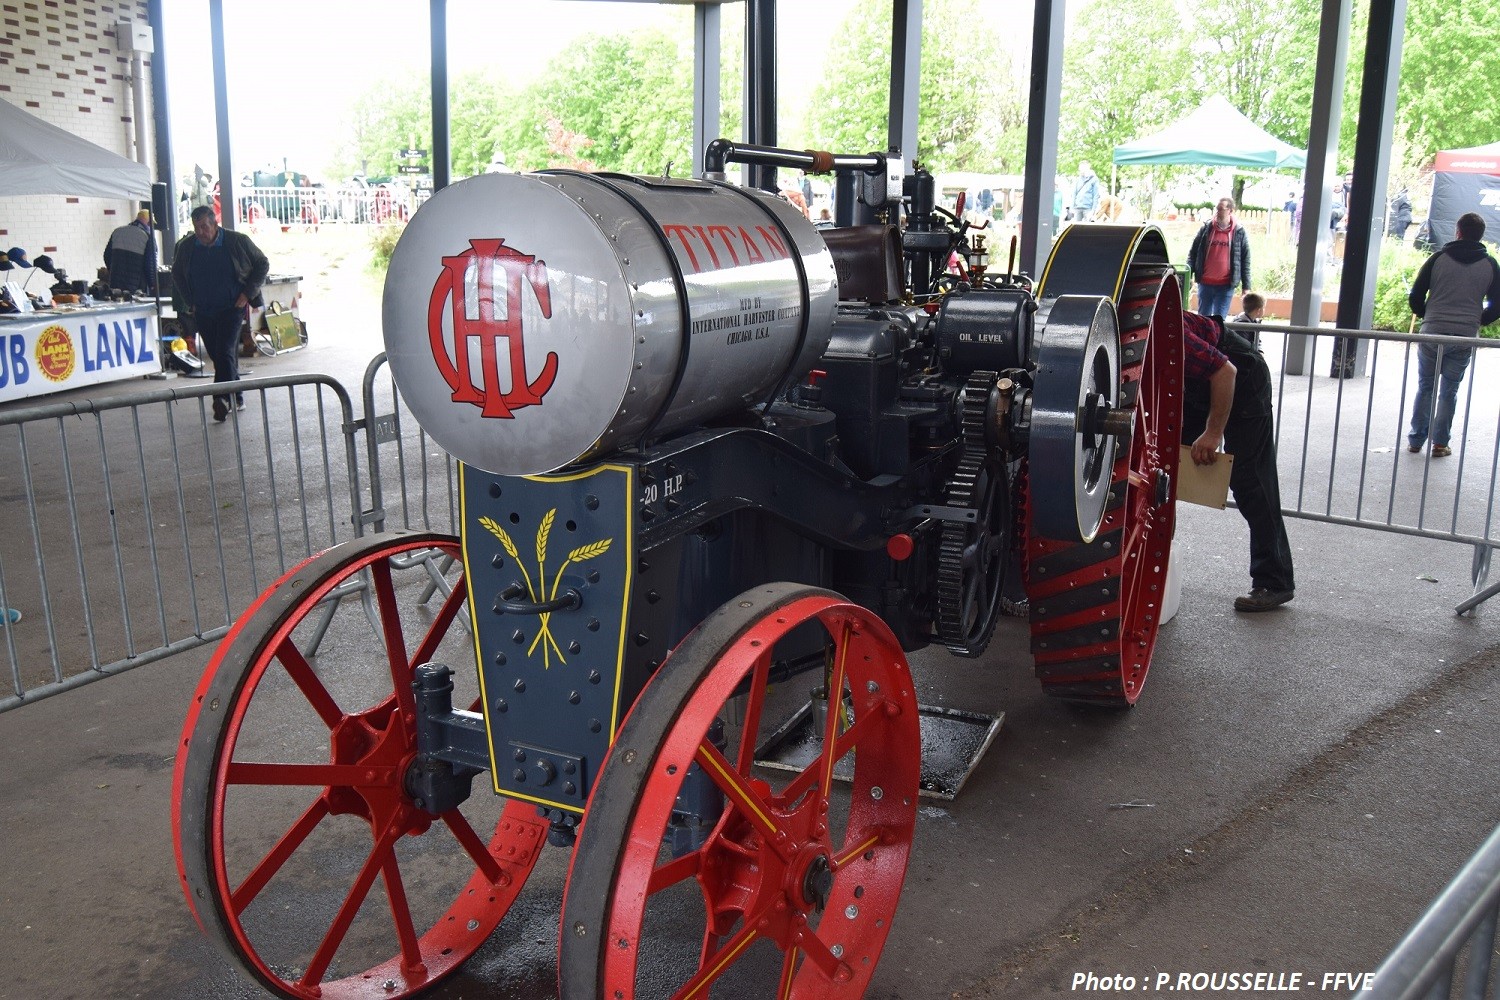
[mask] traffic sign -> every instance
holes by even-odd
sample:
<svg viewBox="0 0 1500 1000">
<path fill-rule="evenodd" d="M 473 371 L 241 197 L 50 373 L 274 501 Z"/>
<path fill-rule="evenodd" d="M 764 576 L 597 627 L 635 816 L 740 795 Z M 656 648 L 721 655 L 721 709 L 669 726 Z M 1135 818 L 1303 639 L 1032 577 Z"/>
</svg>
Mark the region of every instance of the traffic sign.
<svg viewBox="0 0 1500 1000">
<path fill-rule="evenodd" d="M 401 164 L 399 167 L 399 172 L 405 174 L 421 174 L 427 172 L 427 167 L 419 164 Z"/>
<path fill-rule="evenodd" d="M 402 159 L 417 160 L 423 159 L 427 157 L 428 151 L 423 149 L 409 148 L 405 148 L 398 151 L 398 158 Z"/>
</svg>

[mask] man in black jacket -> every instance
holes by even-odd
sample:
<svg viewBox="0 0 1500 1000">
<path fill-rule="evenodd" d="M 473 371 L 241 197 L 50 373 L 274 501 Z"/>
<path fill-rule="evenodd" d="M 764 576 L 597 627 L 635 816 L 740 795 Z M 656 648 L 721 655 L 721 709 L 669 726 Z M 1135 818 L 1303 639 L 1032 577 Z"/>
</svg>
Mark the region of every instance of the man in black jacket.
<svg viewBox="0 0 1500 1000">
<path fill-rule="evenodd" d="M 1224 317 L 1231 314 L 1231 304 L 1237 285 L 1247 292 L 1251 290 L 1251 262 L 1248 241 L 1244 228 L 1237 225 L 1234 217 L 1235 203 L 1232 198 L 1222 197 L 1217 204 L 1214 217 L 1203 224 L 1190 245 L 1187 264 L 1197 285 L 1197 312 L 1203 315 Z"/>
<path fill-rule="evenodd" d="M 262 305 L 260 289 L 269 272 L 269 261 L 248 236 L 221 228 L 211 207 L 201 205 L 192 211 L 193 234 L 183 237 L 175 247 L 172 275 L 176 293 L 195 320 L 215 367 L 215 382 L 238 382 L 238 343 L 240 328 L 248 305 Z M 228 393 L 214 396 L 213 409 L 215 421 L 224 422 L 231 405 Z M 235 394 L 234 408 L 243 409 L 243 394 Z"/>
<path fill-rule="evenodd" d="M 1500 267 L 1482 241 L 1486 226 L 1482 216 L 1467 212 L 1457 220 L 1456 238 L 1430 257 L 1419 271 L 1409 295 L 1409 306 L 1415 315 L 1422 318 L 1421 333 L 1476 338 L 1480 328 L 1500 319 Z M 1472 353 L 1472 348 L 1424 343 L 1419 345 L 1417 386 L 1408 438 L 1408 452 L 1419 453 L 1430 435 L 1432 443 L 1431 455 L 1436 458 L 1451 455 L 1449 444 L 1457 394 Z M 1440 371 L 1441 379 L 1435 411 L 1432 402 L 1434 377 Z"/>
</svg>

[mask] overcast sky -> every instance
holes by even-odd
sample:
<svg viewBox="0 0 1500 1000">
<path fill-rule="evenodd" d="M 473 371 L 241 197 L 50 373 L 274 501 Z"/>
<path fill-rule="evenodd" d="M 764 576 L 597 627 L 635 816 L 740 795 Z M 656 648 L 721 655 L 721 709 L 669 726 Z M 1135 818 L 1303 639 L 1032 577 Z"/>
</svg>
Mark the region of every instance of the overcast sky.
<svg viewBox="0 0 1500 1000">
<path fill-rule="evenodd" d="M 375 82 L 428 73 L 427 5 L 407 0 L 224 0 L 232 144 L 238 173 L 271 165 L 318 174 L 340 136 L 339 118 L 355 97 Z M 448 0 L 450 79 L 468 70 L 493 65 L 514 81 L 524 82 L 578 35 L 691 22 L 691 7 L 619 0 Z M 206 3 L 171 0 L 164 5 L 169 100 L 178 175 L 190 176 L 195 162 L 217 174 L 210 38 Z M 781 102 L 815 80 L 827 31 L 837 25 L 857 0 L 803 0 L 817 17 L 798 16 L 791 5 L 781 5 L 778 29 Z M 727 4 L 724 17 L 744 17 Z"/>
</svg>

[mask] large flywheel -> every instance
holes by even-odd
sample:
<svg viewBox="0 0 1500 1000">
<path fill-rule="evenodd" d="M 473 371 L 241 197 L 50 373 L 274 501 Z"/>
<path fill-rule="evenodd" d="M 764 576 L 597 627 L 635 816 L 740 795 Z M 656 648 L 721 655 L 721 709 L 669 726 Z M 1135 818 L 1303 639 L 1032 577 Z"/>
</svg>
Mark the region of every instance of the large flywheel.
<svg viewBox="0 0 1500 1000">
<path fill-rule="evenodd" d="M 1054 427 L 1052 435 L 1073 445 L 1065 451 L 1033 436 L 1022 492 L 1026 535 L 1026 582 L 1035 670 L 1047 694 L 1074 701 L 1123 707 L 1135 704 L 1144 684 L 1161 619 L 1166 577 L 1175 524 L 1176 473 L 1180 441 L 1182 390 L 1181 295 L 1159 232 L 1152 228 L 1074 225 L 1055 245 L 1038 296 L 1050 317 L 1074 295 L 1102 295 L 1114 302 L 1118 323 L 1118 391 L 1108 408 L 1095 397 L 1108 395 L 1107 337 L 1094 326 L 1082 332 L 1075 321 L 1060 325 L 1067 343 L 1047 346 L 1053 323 L 1045 325 L 1038 357 L 1067 356 L 1071 382 L 1043 390 L 1043 366 L 1039 366 L 1037 395 L 1076 396 L 1075 418 L 1067 433 Z M 1102 504 L 1095 533 L 1063 531 L 1059 519 L 1093 514 L 1090 497 Z M 1073 481 L 1076 502 L 1062 510 L 1056 498 L 1064 478 Z M 1043 407 L 1061 419 L 1062 404 Z M 1108 463 L 1108 474 L 1091 480 Z"/>
</svg>

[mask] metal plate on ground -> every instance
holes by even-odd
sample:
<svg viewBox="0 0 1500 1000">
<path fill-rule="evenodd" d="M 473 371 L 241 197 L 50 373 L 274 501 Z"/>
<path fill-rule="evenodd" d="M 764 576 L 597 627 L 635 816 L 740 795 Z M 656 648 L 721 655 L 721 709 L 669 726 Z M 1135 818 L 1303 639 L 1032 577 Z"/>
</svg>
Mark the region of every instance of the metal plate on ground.
<svg viewBox="0 0 1500 1000">
<path fill-rule="evenodd" d="M 994 716 L 954 709 L 922 705 L 919 709 L 922 754 L 919 793 L 922 797 L 951 800 L 955 798 L 995 738 L 1003 720 L 1004 712 Z M 822 713 L 814 710 L 821 705 L 810 699 L 784 721 L 757 751 L 755 764 L 776 770 L 802 771 L 817 757 L 822 745 L 822 727 L 815 722 Z M 852 758 L 847 755 L 835 765 L 834 778 L 848 782 L 852 776 Z"/>
</svg>

